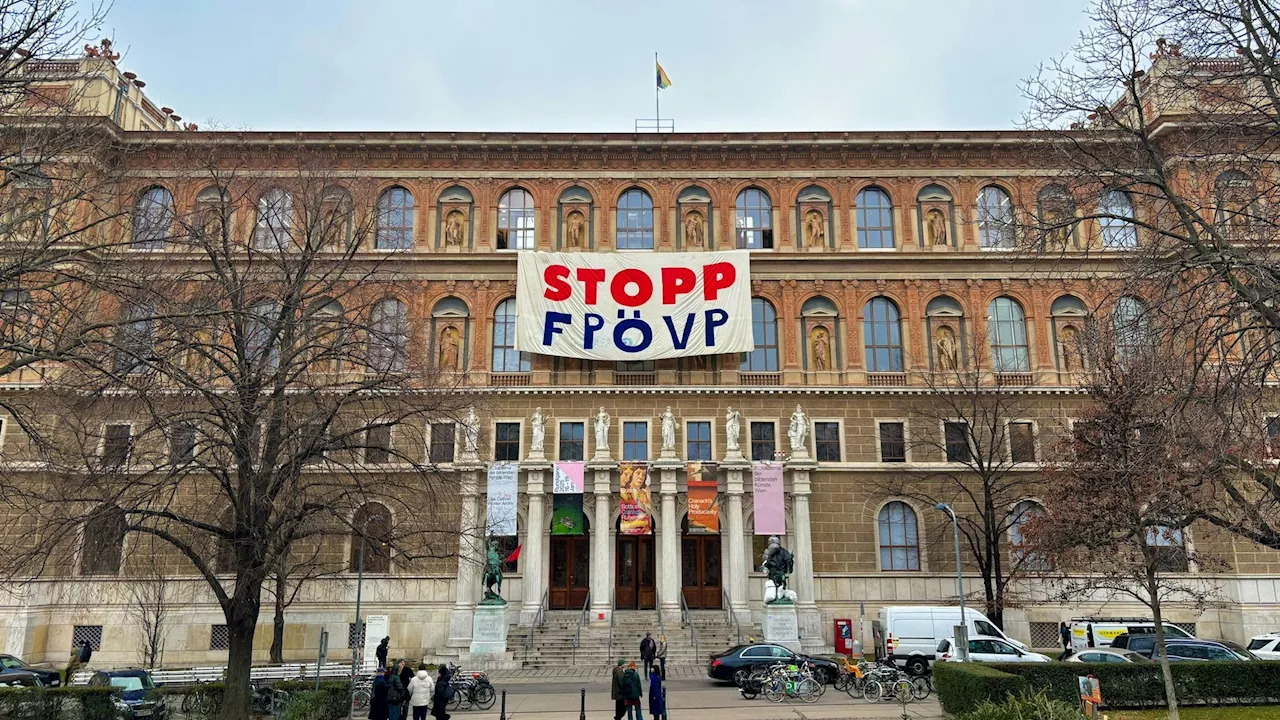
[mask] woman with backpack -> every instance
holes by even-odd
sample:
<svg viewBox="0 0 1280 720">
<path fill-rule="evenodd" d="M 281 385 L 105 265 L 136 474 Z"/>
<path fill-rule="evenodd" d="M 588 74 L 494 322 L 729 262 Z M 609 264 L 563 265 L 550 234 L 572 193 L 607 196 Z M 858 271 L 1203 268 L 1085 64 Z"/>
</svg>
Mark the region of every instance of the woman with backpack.
<svg viewBox="0 0 1280 720">
<path fill-rule="evenodd" d="M 406 690 L 397 673 L 394 666 L 387 666 L 385 673 L 385 679 L 387 686 L 386 700 L 387 704 L 387 720 L 400 720 L 402 707 L 406 694 Z"/>
<path fill-rule="evenodd" d="M 431 715 L 438 720 L 449 720 L 450 715 L 447 711 L 448 702 L 453 698 L 455 690 L 452 685 L 448 669 L 443 664 L 439 666 L 438 675 L 435 685 L 432 702 Z"/>
<path fill-rule="evenodd" d="M 637 671 L 635 661 L 628 663 L 627 669 L 623 675 L 621 683 L 623 703 L 626 708 L 626 715 L 629 720 L 644 720 L 641 699 L 643 692 L 639 673 Z"/>
</svg>

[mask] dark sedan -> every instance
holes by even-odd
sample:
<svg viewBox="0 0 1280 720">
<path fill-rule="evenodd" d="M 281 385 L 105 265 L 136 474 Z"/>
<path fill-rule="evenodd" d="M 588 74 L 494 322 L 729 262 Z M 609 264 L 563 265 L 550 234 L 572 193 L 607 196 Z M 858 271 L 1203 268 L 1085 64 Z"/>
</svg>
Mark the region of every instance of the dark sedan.
<svg viewBox="0 0 1280 720">
<path fill-rule="evenodd" d="M 46 687 L 61 687 L 61 673 L 56 670 L 28 665 L 20 659 L 12 655 L 0 654 L 0 675 L 11 672 L 24 672 L 33 674 L 40 678 L 42 685 Z"/>
<path fill-rule="evenodd" d="M 798 654 L 780 645 L 759 643 L 747 645 L 740 645 L 713 656 L 709 660 L 707 670 L 708 676 L 714 679 L 734 682 L 740 685 L 754 667 L 779 663 L 797 664 L 807 661 L 813 663 L 815 679 L 825 684 L 833 681 L 838 675 L 837 664 L 830 660 Z"/>
</svg>

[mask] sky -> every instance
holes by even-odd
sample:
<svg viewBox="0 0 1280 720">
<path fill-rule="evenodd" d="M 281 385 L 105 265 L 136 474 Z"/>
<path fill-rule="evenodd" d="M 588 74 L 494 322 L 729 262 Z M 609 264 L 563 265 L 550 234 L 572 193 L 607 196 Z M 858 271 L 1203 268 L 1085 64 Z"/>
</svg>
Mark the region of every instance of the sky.
<svg viewBox="0 0 1280 720">
<path fill-rule="evenodd" d="M 1043 62 L 1066 53 L 1086 24 L 1084 0 L 495 0 L 114 0 L 102 28 L 125 56 L 117 63 L 146 82 L 148 97 L 202 127 L 246 130 L 631 132 L 636 118 L 654 117 L 655 51 L 674 85 L 661 92 L 661 117 L 674 119 L 678 132 L 1004 129 L 1014 127 L 1026 105 L 1019 84 Z"/>
</svg>

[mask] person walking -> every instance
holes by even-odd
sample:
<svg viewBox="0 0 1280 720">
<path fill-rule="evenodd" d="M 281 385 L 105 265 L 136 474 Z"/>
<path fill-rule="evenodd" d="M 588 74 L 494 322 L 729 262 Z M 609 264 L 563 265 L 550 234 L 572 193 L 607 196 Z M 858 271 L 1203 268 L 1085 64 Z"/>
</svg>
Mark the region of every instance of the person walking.
<svg viewBox="0 0 1280 720">
<path fill-rule="evenodd" d="M 90 641 L 86 639 L 81 641 L 79 652 L 79 659 L 82 666 L 87 666 L 91 659 L 93 651 Z"/>
<path fill-rule="evenodd" d="M 450 673 L 445 665 L 440 665 L 438 671 L 438 676 L 436 680 L 432 696 L 432 702 L 431 715 L 438 720 L 447 720 L 451 717 L 447 710 L 448 703 L 452 698 L 455 691 L 451 683 Z"/>
<path fill-rule="evenodd" d="M 615 703 L 615 709 L 614 720 L 620 720 L 625 712 L 624 707 L 625 707 L 622 683 L 625 672 L 624 659 L 618 658 L 615 667 L 612 672 L 611 681 L 611 697 Z"/>
<path fill-rule="evenodd" d="M 668 648 L 667 640 L 665 634 L 659 636 L 657 645 L 656 656 L 661 668 L 661 679 L 666 680 L 666 663 Z"/>
<path fill-rule="evenodd" d="M 406 697 L 406 689 L 397 674 L 394 666 L 387 666 L 385 670 L 387 689 L 386 693 L 388 713 L 388 720 L 400 720 L 404 701 Z"/>
<path fill-rule="evenodd" d="M 411 698 L 410 684 L 415 675 L 414 670 L 410 667 L 406 659 L 400 659 L 399 664 L 398 676 L 404 691 L 404 697 L 402 703 L 401 714 L 401 718 L 408 718 Z"/>
<path fill-rule="evenodd" d="M 1060 622 L 1059 632 L 1064 652 L 1060 655 L 1059 660 L 1064 660 L 1069 657 L 1072 651 L 1071 632 L 1069 625 L 1065 622 Z"/>
<path fill-rule="evenodd" d="M 623 698 L 626 711 L 627 720 L 644 720 L 643 715 L 641 700 L 643 694 L 641 680 L 634 661 L 628 664 L 622 679 Z"/>
<path fill-rule="evenodd" d="M 372 684 L 372 690 L 369 708 L 368 720 L 389 720 L 388 696 L 388 687 L 387 680 L 384 674 L 375 674 Z"/>
<path fill-rule="evenodd" d="M 412 709 L 412 720 L 425 720 L 434 694 L 435 684 L 430 675 L 425 664 L 419 664 L 417 671 L 409 682 L 408 688 L 410 705 Z"/>
<path fill-rule="evenodd" d="M 648 677 L 654 663 L 657 648 L 656 643 L 652 637 L 651 633 L 647 632 L 646 633 L 640 644 L 640 655 L 643 661 L 644 669 L 644 676 Z"/>
<path fill-rule="evenodd" d="M 387 667 L 389 644 L 390 639 L 389 636 L 383 638 L 377 647 L 375 653 L 378 663 L 377 668 L 380 669 Z"/>
<path fill-rule="evenodd" d="M 665 719 L 666 714 L 665 705 L 665 694 L 663 684 L 664 676 L 660 674 L 656 667 L 651 673 L 649 679 L 649 704 L 651 719 L 654 720 Z M 662 647 L 663 641 L 660 635 L 660 648 Z"/>
</svg>

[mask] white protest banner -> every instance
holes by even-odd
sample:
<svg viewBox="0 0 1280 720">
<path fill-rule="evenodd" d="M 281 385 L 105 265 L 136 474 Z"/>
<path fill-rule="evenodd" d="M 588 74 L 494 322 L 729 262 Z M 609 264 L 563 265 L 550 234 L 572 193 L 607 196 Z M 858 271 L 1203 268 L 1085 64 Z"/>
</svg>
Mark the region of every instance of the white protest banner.
<svg viewBox="0 0 1280 720">
<path fill-rule="evenodd" d="M 749 251 L 685 253 L 567 253 L 521 252 L 518 256 L 516 347 L 519 351 L 585 359 L 634 361 L 753 351 Z"/>
<path fill-rule="evenodd" d="M 517 495 L 518 465 L 514 463 L 495 463 L 489 466 L 487 477 L 487 508 L 486 524 L 487 534 L 495 536 L 517 536 Z"/>
</svg>

